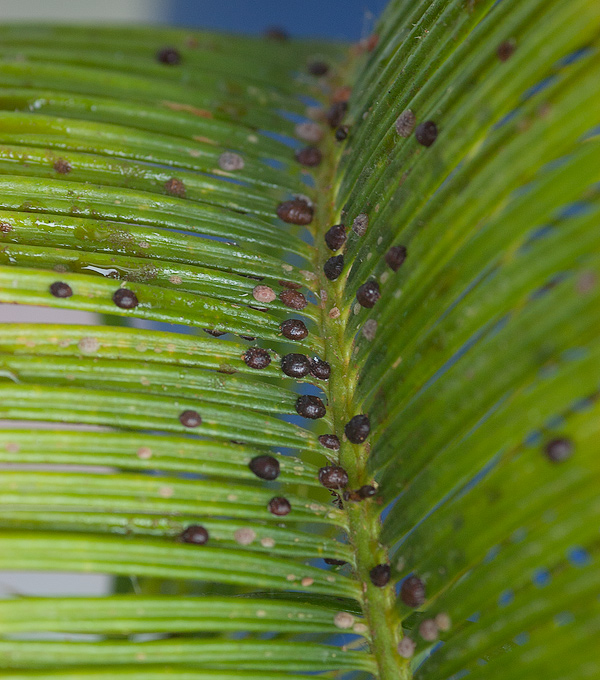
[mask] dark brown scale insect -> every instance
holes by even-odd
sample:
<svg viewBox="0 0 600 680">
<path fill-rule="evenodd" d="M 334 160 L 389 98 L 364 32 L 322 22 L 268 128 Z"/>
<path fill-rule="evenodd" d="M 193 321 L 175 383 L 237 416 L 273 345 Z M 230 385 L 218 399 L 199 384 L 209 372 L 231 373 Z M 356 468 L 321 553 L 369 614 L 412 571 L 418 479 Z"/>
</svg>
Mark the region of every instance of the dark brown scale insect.
<svg viewBox="0 0 600 680">
<path fill-rule="evenodd" d="M 209 539 L 209 533 L 202 525 L 190 525 L 183 530 L 179 537 L 182 542 L 197 545 L 203 545 L 207 543 Z"/>
<path fill-rule="evenodd" d="M 407 254 L 407 250 L 405 246 L 399 245 L 401 246 L 392 246 L 387 252 L 385 256 L 385 260 L 388 266 L 395 272 L 397 271 L 404 262 L 406 258 Z"/>
<path fill-rule="evenodd" d="M 344 264 L 344 255 L 339 255 L 337 256 L 333 256 L 326 261 L 324 265 L 324 273 L 327 279 L 333 281 L 337 279 L 341 274 L 343 270 Z"/>
<path fill-rule="evenodd" d="M 372 568 L 369 573 L 370 579 L 373 584 L 377 587 L 385 587 L 389 582 L 391 574 L 391 568 L 389 564 L 379 564 Z"/>
<path fill-rule="evenodd" d="M 571 457 L 574 451 L 574 446 L 572 441 L 566 438 L 562 437 L 551 440 L 545 445 L 545 453 L 548 459 L 552 462 L 562 462 Z"/>
<path fill-rule="evenodd" d="M 277 459 L 268 455 L 262 455 L 253 458 L 250 462 L 249 465 L 250 470 L 258 477 L 262 479 L 271 481 L 276 479 L 279 475 L 280 471 L 280 465 Z"/>
<path fill-rule="evenodd" d="M 326 119 L 332 129 L 337 128 L 341 124 L 344 117 L 347 111 L 348 107 L 347 103 L 344 101 L 337 101 L 332 104 L 328 110 L 326 114 Z"/>
<path fill-rule="evenodd" d="M 171 195 L 177 197 L 184 198 L 186 194 L 186 189 L 183 181 L 177 178 L 173 177 L 166 181 L 164 185 L 166 191 Z"/>
<path fill-rule="evenodd" d="M 345 140 L 348 136 L 349 132 L 349 127 L 346 125 L 341 125 L 336 128 L 335 133 L 335 139 L 340 142 Z"/>
<path fill-rule="evenodd" d="M 289 377 L 298 378 L 305 377 L 310 372 L 311 364 L 309 358 L 302 354 L 291 353 L 282 357 L 281 364 L 282 372 Z"/>
<path fill-rule="evenodd" d="M 116 290 L 112 297 L 113 301 L 119 308 L 126 309 L 132 309 L 138 306 L 139 302 L 137 297 L 135 293 L 131 290 L 124 288 Z"/>
<path fill-rule="evenodd" d="M 60 158 L 54 162 L 53 166 L 54 170 L 60 174 L 67 174 L 71 171 L 72 167 L 68 161 L 64 159 Z"/>
<path fill-rule="evenodd" d="M 289 33 L 284 29 L 280 27 L 268 27 L 264 32 L 264 37 L 270 40 L 281 42 L 287 42 L 289 39 Z"/>
<path fill-rule="evenodd" d="M 256 336 L 242 335 L 240 333 L 239 337 L 243 339 L 251 342 L 256 340 Z"/>
<path fill-rule="evenodd" d="M 311 75 L 318 76 L 322 76 L 327 74 L 329 70 L 328 64 L 322 61 L 313 61 L 308 64 L 308 71 Z"/>
<path fill-rule="evenodd" d="M 334 465 L 328 465 L 320 469 L 318 474 L 320 483 L 325 487 L 329 489 L 338 489 L 346 487 L 348 483 L 348 475 L 345 469 L 340 466 Z"/>
<path fill-rule="evenodd" d="M 334 434 L 326 434 L 318 436 L 318 440 L 321 445 L 331 450 L 336 450 L 336 451 L 340 449 L 340 441 L 338 437 Z"/>
<path fill-rule="evenodd" d="M 203 331 L 212 336 L 217 338 L 222 336 L 226 334 L 226 331 L 220 331 L 212 329 L 204 328 Z"/>
<path fill-rule="evenodd" d="M 289 501 L 285 498 L 281 497 L 273 497 L 269 502 L 267 507 L 271 514 L 278 516 L 284 516 L 288 514 L 291 510 L 291 505 Z"/>
<path fill-rule="evenodd" d="M 267 367 L 271 362 L 271 355 L 265 350 L 258 347 L 249 347 L 243 355 L 243 359 L 247 366 L 254 369 L 261 370 Z"/>
<path fill-rule="evenodd" d="M 426 147 L 431 146 L 435 141 L 438 135 L 438 131 L 436 123 L 430 120 L 422 123 L 415 128 L 415 137 L 420 144 Z"/>
<path fill-rule="evenodd" d="M 504 62 L 508 60 L 516 50 L 516 42 L 512 39 L 504 41 L 498 46 L 497 51 L 497 55 L 500 61 Z"/>
<path fill-rule="evenodd" d="M 60 298 L 67 298 L 72 296 L 73 294 L 72 288 L 66 283 L 58 281 L 51 284 L 49 288 L 50 293 L 55 297 Z"/>
<path fill-rule="evenodd" d="M 368 415 L 361 414 L 353 417 L 345 426 L 345 432 L 346 436 L 351 443 L 360 444 L 366 440 L 370 432 L 370 421 Z"/>
<path fill-rule="evenodd" d="M 292 199 L 279 204 L 276 211 L 278 217 L 287 223 L 299 225 L 307 225 L 311 223 L 313 218 L 314 210 L 307 202 L 301 199 Z"/>
<path fill-rule="evenodd" d="M 303 321 L 295 319 L 288 319 L 280 324 L 280 331 L 284 337 L 290 340 L 299 341 L 305 339 L 308 335 L 308 331 Z"/>
<path fill-rule="evenodd" d="M 181 60 L 181 56 L 179 52 L 176 48 L 170 47 L 165 47 L 158 51 L 156 55 L 156 59 L 161 63 L 170 66 L 174 66 L 180 64 Z"/>
<path fill-rule="evenodd" d="M 309 146 L 295 152 L 295 159 L 302 165 L 310 167 L 316 167 L 322 162 L 322 153 L 317 147 Z"/>
<path fill-rule="evenodd" d="M 331 227 L 326 233 L 324 237 L 325 242 L 329 249 L 335 252 L 343 246 L 346 240 L 346 227 L 342 224 L 338 224 Z"/>
<path fill-rule="evenodd" d="M 313 395 L 301 395 L 297 400 L 295 406 L 297 413 L 301 416 L 310 419 L 319 419 L 325 416 L 326 412 L 326 409 L 321 399 Z"/>
<path fill-rule="evenodd" d="M 316 357 L 311 360 L 311 365 L 310 372 L 314 377 L 320 380 L 328 380 L 330 376 L 331 372 L 331 368 L 329 363 Z"/>
<path fill-rule="evenodd" d="M 179 420 L 182 425 L 187 428 L 193 428 L 197 427 L 202 423 L 202 419 L 200 415 L 197 411 L 189 409 L 182 412 L 179 416 Z"/>
<path fill-rule="evenodd" d="M 425 586 L 421 579 L 414 575 L 408 577 L 403 581 L 400 592 L 400 598 L 408 607 L 418 607 L 424 604 L 426 600 Z"/>
<path fill-rule="evenodd" d="M 356 295 L 356 298 L 360 305 L 366 308 L 372 308 L 379 299 L 381 294 L 378 282 L 375 280 L 369 280 L 358 288 Z"/>
<path fill-rule="evenodd" d="M 364 485 L 358 489 L 357 494 L 361 499 L 365 499 L 373 496 L 377 493 L 377 489 L 371 485 Z"/>
<path fill-rule="evenodd" d="M 329 565 L 332 566 L 342 566 L 348 563 L 346 561 L 333 558 L 324 558 L 324 562 Z"/>
<path fill-rule="evenodd" d="M 282 303 L 288 307 L 295 310 L 300 310 L 304 309 L 307 305 L 307 301 L 304 295 L 298 291 L 290 289 L 287 289 L 280 292 L 279 297 Z"/>
</svg>

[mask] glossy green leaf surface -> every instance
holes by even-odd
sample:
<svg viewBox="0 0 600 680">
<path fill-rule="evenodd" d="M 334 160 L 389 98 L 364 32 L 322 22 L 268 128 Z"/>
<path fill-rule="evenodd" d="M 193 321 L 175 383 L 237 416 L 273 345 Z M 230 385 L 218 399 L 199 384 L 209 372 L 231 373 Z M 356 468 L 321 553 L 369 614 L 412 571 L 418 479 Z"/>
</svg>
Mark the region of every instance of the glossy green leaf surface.
<svg viewBox="0 0 600 680">
<path fill-rule="evenodd" d="M 0 334 L 0 570 L 109 575 L 114 593 L 68 597 L 34 591 L 0 599 L 0 674 L 8 679 L 132 678 L 181 680 L 332 677 L 357 680 L 580 679 L 600 675 L 598 583 L 600 320 L 600 118 L 600 8 L 595 0 L 391 0 L 372 35 L 353 45 L 154 28 L 11 25 L 0 26 L 0 313 L 8 310 Z M 326 232 L 343 223 L 346 237 L 334 244 Z M 308 145 L 316 162 L 302 165 L 296 152 Z M 7 315 L 14 303 L 31 312 L 22 321 Z M 408 576 L 417 577 L 422 592 L 410 598 Z M 160 61 L 166 47 L 175 63 Z M 292 199 L 297 213 L 279 207 Z M 41 308 L 53 323 L 35 318 Z"/>
</svg>

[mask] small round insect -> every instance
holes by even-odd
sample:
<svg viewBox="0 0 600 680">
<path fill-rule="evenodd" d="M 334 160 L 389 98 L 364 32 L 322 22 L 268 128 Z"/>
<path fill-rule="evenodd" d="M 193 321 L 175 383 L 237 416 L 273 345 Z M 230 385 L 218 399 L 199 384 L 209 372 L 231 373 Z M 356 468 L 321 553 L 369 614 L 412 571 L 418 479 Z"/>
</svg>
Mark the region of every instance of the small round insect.
<svg viewBox="0 0 600 680">
<path fill-rule="evenodd" d="M 385 261 L 388 266 L 395 272 L 399 269 L 404 262 L 406 258 L 407 254 L 407 250 L 405 246 L 400 245 L 398 246 L 393 246 L 389 249 L 385 255 Z"/>
<path fill-rule="evenodd" d="M 343 467 L 335 465 L 328 465 L 320 469 L 318 475 L 320 484 L 329 489 L 336 489 L 345 488 L 348 483 L 348 475 L 346 471 Z"/>
<path fill-rule="evenodd" d="M 236 153 L 232 152 L 224 152 L 219 156 L 218 163 L 219 167 L 224 171 L 231 172 L 243 169 L 245 164 L 244 160 L 242 156 Z"/>
<path fill-rule="evenodd" d="M 377 494 L 377 490 L 374 486 L 370 485 L 363 485 L 358 489 L 357 493 L 360 498 L 363 499 L 369 498 Z"/>
<path fill-rule="evenodd" d="M 438 135 L 438 131 L 437 126 L 434 121 L 429 120 L 417 126 L 415 130 L 415 136 L 418 143 L 426 147 L 431 146 L 435 141 Z"/>
<path fill-rule="evenodd" d="M 308 335 L 308 331 L 303 321 L 296 319 L 288 319 L 280 324 L 280 331 L 284 337 L 290 340 L 299 341 L 305 339 Z"/>
<path fill-rule="evenodd" d="M 280 465 L 278 460 L 272 456 L 266 455 L 255 456 L 250 462 L 249 465 L 250 470 L 259 478 L 270 481 L 274 480 L 279 476 L 280 470 Z"/>
<path fill-rule="evenodd" d="M 364 324 L 362 328 L 362 334 L 366 340 L 371 341 L 376 337 L 376 335 L 378 324 L 375 319 L 367 319 Z"/>
<path fill-rule="evenodd" d="M 499 60 L 503 62 L 507 61 L 514 53 L 516 49 L 516 42 L 512 39 L 503 41 L 498 47 L 497 50 L 497 55 Z"/>
<path fill-rule="evenodd" d="M 349 127 L 346 125 L 341 125 L 336 128 L 335 133 L 335 139 L 340 142 L 345 140 L 348 136 L 349 132 Z"/>
<path fill-rule="evenodd" d="M 338 612 L 334 618 L 334 625 L 338 628 L 343 629 L 347 629 L 352 628 L 355 622 L 355 617 L 348 612 Z"/>
<path fill-rule="evenodd" d="M 315 167 L 321 164 L 322 158 L 322 153 L 317 147 L 309 146 L 295 152 L 295 158 L 299 164 L 309 167 Z"/>
<path fill-rule="evenodd" d="M 313 218 L 314 210 L 306 201 L 298 198 L 286 201 L 279 204 L 276 211 L 278 217 L 287 223 L 299 225 L 307 225 L 311 223 Z"/>
<path fill-rule="evenodd" d="M 202 423 L 202 419 L 199 413 L 194 410 L 190 409 L 182 412 L 179 416 L 179 420 L 182 425 L 187 428 L 196 428 Z"/>
<path fill-rule="evenodd" d="M 124 288 L 116 290 L 112 297 L 113 302 L 120 308 L 125 309 L 132 309 L 138 306 L 139 302 L 137 297 L 135 293 L 131 290 Z"/>
<path fill-rule="evenodd" d="M 332 450 L 336 450 L 336 451 L 340 449 L 340 441 L 338 437 L 334 434 L 325 434 L 319 436 L 318 439 L 319 443 L 326 448 Z"/>
<path fill-rule="evenodd" d="M 419 626 L 419 633 L 422 638 L 426 641 L 430 642 L 436 640 L 438 636 L 438 628 L 436 623 L 434 619 L 424 619 Z"/>
<path fill-rule="evenodd" d="M 73 296 L 73 291 L 70 285 L 64 282 L 58 281 L 52 283 L 49 288 L 50 293 L 55 297 L 60 298 L 67 298 Z"/>
<path fill-rule="evenodd" d="M 304 309 L 308 304 L 304 295 L 297 290 L 287 289 L 280 292 L 279 297 L 281 301 L 285 306 L 298 311 Z"/>
<path fill-rule="evenodd" d="M 259 347 L 249 347 L 243 355 L 243 359 L 247 366 L 253 369 L 261 370 L 267 367 L 271 362 L 271 356 L 267 351 Z"/>
<path fill-rule="evenodd" d="M 295 128 L 295 132 L 296 136 L 305 141 L 312 143 L 318 143 L 323 137 L 324 133 L 322 127 L 317 123 L 308 121 L 306 122 L 298 123 Z"/>
<path fill-rule="evenodd" d="M 339 255 L 337 256 L 333 256 L 326 261 L 324 265 L 324 273 L 327 279 L 332 281 L 337 280 L 341 274 L 343 270 L 344 264 L 344 255 Z"/>
<path fill-rule="evenodd" d="M 271 287 L 263 284 L 258 284 L 260 285 L 255 286 L 252 292 L 253 298 L 257 301 L 263 303 L 270 303 L 276 299 L 276 295 Z"/>
<path fill-rule="evenodd" d="M 284 516 L 288 514 L 291 510 L 291 504 L 286 498 L 282 497 L 274 497 L 269 501 L 268 505 L 268 509 L 271 514 L 278 516 Z"/>
<path fill-rule="evenodd" d="M 318 76 L 322 76 L 327 74 L 329 70 L 328 64 L 322 61 L 313 61 L 308 64 L 308 71 L 311 75 Z"/>
<path fill-rule="evenodd" d="M 72 169 L 71 165 L 66 159 L 59 158 L 54 162 L 53 166 L 54 170 L 60 174 L 68 174 Z"/>
<path fill-rule="evenodd" d="M 401 600 L 408 606 L 413 608 L 423 605 L 426 600 L 425 586 L 421 579 L 414 575 L 413 575 L 406 578 L 401 585 L 400 596 Z"/>
<path fill-rule="evenodd" d="M 545 446 L 545 452 L 546 456 L 550 461 L 555 463 L 562 462 L 571 457 L 574 451 L 574 446 L 572 441 L 564 437 L 556 438 L 548 442 Z"/>
<path fill-rule="evenodd" d="M 207 543 L 209 539 L 209 533 L 202 525 L 190 525 L 183 530 L 179 537 L 180 541 L 186 543 L 198 545 L 203 545 Z"/>
<path fill-rule="evenodd" d="M 364 236 L 368 228 L 369 222 L 369 216 L 365 213 L 360 213 L 354 220 L 352 226 L 352 230 L 360 237 Z"/>
<path fill-rule="evenodd" d="M 158 51 L 156 55 L 156 59 L 161 63 L 169 66 L 173 66 L 177 65 L 181 63 L 181 56 L 179 52 L 176 48 L 172 47 L 165 47 Z"/>
<path fill-rule="evenodd" d="M 413 131 L 416 121 L 416 115 L 409 109 L 407 109 L 401 113 L 396 120 L 395 127 L 398 135 L 404 138 L 408 138 Z"/>
<path fill-rule="evenodd" d="M 220 331 L 212 329 L 206 328 L 202 329 L 208 334 L 216 338 L 221 337 L 221 336 L 226 334 L 226 331 Z"/>
<path fill-rule="evenodd" d="M 164 185 L 165 189 L 167 193 L 175 197 L 184 198 L 186 194 L 186 189 L 183 181 L 177 178 L 173 177 L 166 181 Z"/>
<path fill-rule="evenodd" d="M 366 440 L 370 432 L 370 421 L 368 415 L 360 414 L 353 417 L 345 426 L 345 432 L 346 436 L 351 443 L 360 444 Z"/>
<path fill-rule="evenodd" d="M 305 377 L 310 372 L 311 364 L 307 356 L 295 353 L 291 353 L 282 357 L 281 364 L 282 372 L 289 377 L 298 378 Z"/>
<path fill-rule="evenodd" d="M 444 632 L 450 630 L 451 626 L 451 620 L 449 616 L 446 612 L 439 612 L 435 617 L 435 622 L 439 630 Z"/>
<path fill-rule="evenodd" d="M 404 658 L 407 659 L 411 658 L 414 654 L 416 649 L 416 643 L 412 639 L 405 636 L 400 641 L 397 646 L 397 650 L 399 655 Z"/>
<path fill-rule="evenodd" d="M 346 227 L 342 224 L 338 224 L 332 226 L 326 233 L 324 237 L 325 242 L 329 249 L 335 252 L 343 246 L 346 240 Z"/>
<path fill-rule="evenodd" d="M 331 368 L 329 363 L 316 357 L 311 360 L 311 365 L 310 372 L 314 377 L 320 380 L 328 380 L 330 376 L 331 372 Z"/>
<path fill-rule="evenodd" d="M 391 568 L 389 564 L 379 564 L 374 567 L 370 570 L 369 575 L 371 582 L 377 587 L 381 588 L 386 586 L 389 582 L 391 575 Z"/>
<path fill-rule="evenodd" d="M 310 419 L 319 419 L 325 416 L 326 412 L 326 409 L 321 399 L 313 395 L 301 395 L 297 400 L 295 406 L 297 413 L 301 416 Z"/>
<path fill-rule="evenodd" d="M 346 561 L 333 558 L 324 558 L 324 562 L 329 565 L 332 566 L 342 566 L 347 564 L 348 562 Z"/>
<path fill-rule="evenodd" d="M 347 103 L 343 101 L 337 101 L 332 104 L 328 110 L 326 114 L 326 119 L 329 124 L 331 128 L 335 129 L 341 124 L 344 117 L 347 111 L 348 107 Z"/>
<path fill-rule="evenodd" d="M 356 295 L 357 300 L 362 307 L 369 308 L 373 307 L 379 299 L 381 294 L 378 282 L 376 280 L 372 279 L 361 285 L 358 289 Z"/>
</svg>

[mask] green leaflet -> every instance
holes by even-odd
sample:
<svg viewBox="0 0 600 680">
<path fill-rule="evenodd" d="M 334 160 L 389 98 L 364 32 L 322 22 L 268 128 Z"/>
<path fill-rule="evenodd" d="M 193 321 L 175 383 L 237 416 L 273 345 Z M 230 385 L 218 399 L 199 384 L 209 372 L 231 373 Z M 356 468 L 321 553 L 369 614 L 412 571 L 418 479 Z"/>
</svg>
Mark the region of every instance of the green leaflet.
<svg viewBox="0 0 600 680">
<path fill-rule="evenodd" d="M 285 590 L 291 587 L 297 591 L 329 594 L 356 599 L 359 594 L 357 585 L 352 579 L 292 560 L 251 553 L 242 549 L 236 550 L 206 546 L 189 545 L 149 538 L 135 538 L 59 533 L 5 532 L 0 537 L 3 555 L 0 559 L 0 569 L 91 572 L 133 576 L 145 576 L 213 582 L 246 587 Z"/>
<path fill-rule="evenodd" d="M 244 38 L 178 30 L 17 25 L 0 28 L 0 302 L 57 309 L 56 324 L 4 323 L 0 333 L 0 464 L 0 569 L 105 573 L 120 578 L 115 595 L 99 598 L 16 598 L 0 601 L 0 665 L 6 678 L 172 678 L 178 680 L 356 675 L 357 680 L 581 678 L 598 675 L 598 463 L 599 310 L 598 137 L 600 8 L 591 0 L 518 1 L 392 0 L 372 36 L 357 46 Z M 282 359 L 292 352 L 329 362 L 329 380 L 313 372 L 294 379 L 281 373 Z M 294 225 L 277 217 L 278 204 L 295 196 L 314 202 L 312 219 Z M 347 139 L 336 141 L 325 118 L 326 106 L 346 98 L 350 86 Z M 318 471 L 327 461 L 342 464 L 350 478 L 346 489 L 323 490 Z M 397 129 L 396 120 L 408 108 L 419 124 L 434 121 L 438 132 L 427 146 L 420 131 Z M 412 573 L 424 581 L 425 602 L 409 607 L 399 582 Z M 273 456 L 280 466 L 277 479 L 261 479 L 250 466 L 259 455 Z M 322 399 L 325 415 L 315 421 L 297 416 L 307 392 Z M 324 155 L 318 169 L 297 163 L 293 150 L 314 143 Z M 61 325 L 61 309 L 100 314 L 97 325 Z M 326 230 L 343 221 L 348 240 L 335 252 L 323 244 Z M 369 415 L 370 431 L 364 444 L 345 425 L 357 414 Z M 185 544 L 182 530 L 200 523 L 210 534 L 206 545 Z M 357 304 L 366 281 L 377 281 L 381 295 L 371 307 Z M 139 304 L 124 310 L 112 298 L 121 287 L 134 291 Z M 165 47 L 177 48 L 181 63 L 168 67 L 155 57 Z M 257 371 L 248 360 L 255 347 L 268 351 L 269 364 Z M 392 268 L 386 254 L 391 246 L 405 246 L 407 260 Z M 275 496 L 290 501 L 290 513 L 276 516 L 267 507 Z M 203 418 L 198 427 L 186 428 L 178 417 L 191 408 Z M 340 277 L 329 279 L 327 259 L 344 254 Z M 244 167 L 224 171 L 222 153 L 236 152 Z M 397 646 L 405 635 L 416 642 L 412 659 Z M 552 461 L 553 440 L 569 450 L 565 460 Z M 318 441 L 323 434 L 338 435 L 340 452 Z M 57 298 L 50 286 L 60 280 L 73 294 Z M 311 64 L 323 60 L 329 73 L 311 76 Z M 365 233 L 353 222 L 359 214 L 369 219 Z M 349 563 L 324 567 L 322 557 Z"/>
<path fill-rule="evenodd" d="M 201 598 L 179 597 L 155 597 L 123 596 L 112 598 L 32 598 L 0 602 L 2 613 L 0 626 L 4 633 L 40 630 L 110 633 L 123 635 L 142 632 L 169 632 L 227 630 L 233 631 L 240 630 L 243 623 L 244 630 L 292 632 L 322 632 L 335 633 L 340 630 L 334 624 L 335 610 L 289 601 L 284 602 L 254 599 L 205 597 Z"/>
</svg>

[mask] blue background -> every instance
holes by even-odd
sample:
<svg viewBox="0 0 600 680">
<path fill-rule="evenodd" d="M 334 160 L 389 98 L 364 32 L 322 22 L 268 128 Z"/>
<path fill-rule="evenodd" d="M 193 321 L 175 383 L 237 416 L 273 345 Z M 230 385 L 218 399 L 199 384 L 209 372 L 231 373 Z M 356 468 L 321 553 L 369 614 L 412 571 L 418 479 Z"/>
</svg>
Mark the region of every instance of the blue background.
<svg viewBox="0 0 600 680">
<path fill-rule="evenodd" d="M 326 37 L 349 40 L 357 40 L 370 34 L 376 20 L 388 0 L 302 0 L 295 2 L 288 0 L 172 0 L 167 21 L 175 25 L 255 34 L 260 33 L 267 27 L 275 26 L 283 28 L 293 37 Z"/>
</svg>

